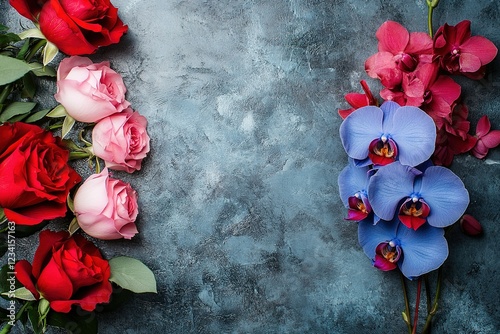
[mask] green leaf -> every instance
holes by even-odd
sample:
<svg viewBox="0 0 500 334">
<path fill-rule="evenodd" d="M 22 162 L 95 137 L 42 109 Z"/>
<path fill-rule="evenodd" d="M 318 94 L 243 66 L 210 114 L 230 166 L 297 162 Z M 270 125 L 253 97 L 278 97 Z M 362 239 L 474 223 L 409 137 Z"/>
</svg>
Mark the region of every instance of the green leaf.
<svg viewBox="0 0 500 334">
<path fill-rule="evenodd" d="M 73 311 L 68 313 L 59 313 L 51 311 L 47 317 L 47 325 L 65 329 L 68 333 L 77 334 L 97 334 L 98 330 L 97 318 L 94 312 L 85 312 L 79 309 L 78 312 Z"/>
<path fill-rule="evenodd" d="M 24 61 L 6 56 L 0 55 L 0 86 L 13 82 L 22 77 L 31 70 L 31 67 Z"/>
<path fill-rule="evenodd" d="M 28 73 L 27 74 L 23 76 L 22 80 L 23 86 L 21 97 L 24 98 L 28 98 L 32 99 L 34 96 L 36 92 L 36 85 L 33 79 L 33 76 Z"/>
<path fill-rule="evenodd" d="M 66 115 L 65 119 L 64 119 L 62 127 L 62 132 L 61 137 L 63 140 L 66 136 L 71 130 L 75 124 L 77 122 L 71 116 L 67 115 Z"/>
<path fill-rule="evenodd" d="M 32 301 L 36 300 L 36 299 L 32 293 L 28 289 L 24 287 L 20 287 L 13 291 L 12 291 L 3 292 L 2 295 L 6 296 L 11 296 L 13 293 L 13 295 L 15 298 L 27 301 Z"/>
<path fill-rule="evenodd" d="M 54 108 L 46 115 L 47 117 L 56 118 L 65 117 L 68 115 L 65 108 L 60 104 Z"/>
<path fill-rule="evenodd" d="M 35 334 L 41 334 L 44 332 L 43 327 L 42 321 L 41 321 L 39 312 L 38 307 L 36 307 L 30 306 L 27 312 L 29 321 L 30 321 L 32 328 Z"/>
<path fill-rule="evenodd" d="M 32 114 L 26 119 L 25 118 L 24 122 L 29 123 L 33 123 L 40 120 L 45 117 L 50 110 L 51 109 L 43 109 L 45 110 L 41 110 Z"/>
<path fill-rule="evenodd" d="M 124 256 L 112 258 L 109 262 L 111 269 L 111 276 L 109 280 L 126 289 L 136 293 L 145 293 L 149 292 L 153 293 L 157 293 L 156 282 L 153 272 L 145 265 L 140 261 L 136 259 Z"/>
<path fill-rule="evenodd" d="M 46 65 L 52 61 L 56 56 L 58 54 L 59 50 L 54 44 L 48 41 L 47 42 L 47 43 L 43 50 L 43 64 Z"/>
<path fill-rule="evenodd" d="M 45 37 L 41 31 L 37 28 L 31 28 L 33 29 L 28 29 L 18 34 L 21 39 L 32 38 L 45 39 Z"/>
<path fill-rule="evenodd" d="M 5 122 L 16 116 L 21 115 L 27 114 L 28 113 L 36 106 L 36 102 L 13 102 L 7 106 L 0 116 L 0 122 Z"/>
<path fill-rule="evenodd" d="M 0 37 L 0 47 L 4 47 L 12 43 L 13 43 L 17 42 L 21 40 L 18 35 L 17 35 L 13 33 L 9 33 L 5 34 L 1 34 Z"/>
<path fill-rule="evenodd" d="M 29 65 L 32 69 L 33 74 L 40 77 L 42 76 L 55 77 L 57 76 L 57 73 L 55 69 L 51 66 L 44 66 L 43 64 L 37 63 L 30 63 Z"/>
</svg>

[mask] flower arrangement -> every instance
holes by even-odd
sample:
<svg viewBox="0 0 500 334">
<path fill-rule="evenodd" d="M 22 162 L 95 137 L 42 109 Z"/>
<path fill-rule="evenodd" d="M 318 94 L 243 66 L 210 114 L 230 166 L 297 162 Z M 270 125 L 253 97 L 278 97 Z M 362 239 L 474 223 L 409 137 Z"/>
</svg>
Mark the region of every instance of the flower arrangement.
<svg viewBox="0 0 500 334">
<path fill-rule="evenodd" d="M 482 226 L 471 214 L 465 214 L 470 200 L 468 192 L 460 178 L 449 169 L 455 155 L 468 152 L 480 159 L 485 157 L 489 150 L 500 144 L 500 130 L 491 130 L 491 125 L 486 115 L 479 120 L 475 135 L 469 134 L 468 108 L 460 100 L 461 86 L 453 80 L 453 76 L 462 75 L 474 80 L 484 78 L 488 64 L 496 57 L 498 50 L 492 42 L 481 36 L 471 36 L 471 21 L 464 20 L 453 27 L 445 23 L 433 35 L 432 14 L 439 2 L 427 0 L 429 32 L 410 32 L 397 22 L 387 21 L 377 30 L 378 52 L 368 58 L 365 63 L 365 70 L 369 77 L 380 80 L 383 87 L 379 94 L 384 101 L 380 106 L 364 79 L 361 83 L 364 93 L 349 93 L 345 97 L 351 108 L 339 110 L 339 115 L 344 119 L 340 127 L 340 137 L 350 162 L 339 175 L 338 182 L 341 200 L 348 210 L 347 220 L 358 222 L 358 239 L 363 250 L 374 266 L 382 271 L 399 270 L 401 275 L 405 306 L 402 316 L 410 334 L 417 333 L 422 285 L 424 281 L 427 298 L 427 314 L 422 333 L 429 333 L 433 317 L 437 312 L 442 280 L 442 266 L 449 254 L 446 232 L 458 222 L 465 233 L 472 236 L 482 234 Z M 408 281 L 417 281 L 414 316 L 412 320 L 407 287 Z M 429 278 L 433 270 L 437 270 L 437 280 L 434 297 L 431 301 Z"/>
<path fill-rule="evenodd" d="M 128 29 L 117 16 L 117 9 L 107 0 L 70 2 L 11 0 L 10 5 L 36 26 L 19 34 L 10 33 L 6 26 L 0 26 L 0 227 L 2 235 L 0 247 L 5 262 L 0 271 L 0 293 L 7 301 L 7 306 L 1 308 L 4 324 L 0 332 L 6 333 L 19 323 L 29 326 L 36 333 L 44 333 L 49 326 L 63 327 L 71 332 L 97 332 L 96 311 L 118 305 L 126 291 L 137 293 L 156 293 L 156 282 L 153 272 L 139 260 L 126 256 L 107 259 L 92 241 L 91 237 L 104 240 L 130 239 L 139 232 L 135 222 L 139 214 L 138 195 L 131 185 L 115 177 L 113 171 L 131 173 L 139 170 L 150 149 L 146 118 L 133 110 L 126 98 L 127 89 L 120 74 L 114 71 L 107 60 L 98 64 L 83 55 L 93 54 L 98 48 L 119 42 Z M 55 80 L 57 88 L 53 98 L 60 104 L 52 108 L 44 109 L 35 101 L 39 80 Z M 40 238 L 32 261 L 16 259 L 16 239 L 37 233 Z M 55 231 L 50 223 L 57 219 L 66 223 L 68 229 Z M 51 66 L 59 50 L 65 55 L 56 68 Z M 87 158 L 87 174 L 79 172 L 78 163 Z"/>
</svg>

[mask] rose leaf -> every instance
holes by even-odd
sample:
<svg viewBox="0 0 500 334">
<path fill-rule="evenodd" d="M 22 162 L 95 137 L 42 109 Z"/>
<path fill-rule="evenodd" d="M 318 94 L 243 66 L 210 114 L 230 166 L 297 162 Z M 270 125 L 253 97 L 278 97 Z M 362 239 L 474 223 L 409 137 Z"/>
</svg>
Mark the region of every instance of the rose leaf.
<svg viewBox="0 0 500 334">
<path fill-rule="evenodd" d="M 157 293 L 156 282 L 153 272 L 145 265 L 140 261 L 136 259 L 124 256 L 112 258 L 109 262 L 111 269 L 111 276 L 109 280 L 115 283 L 121 287 L 136 293 L 145 293 L 149 292 L 153 293 Z"/>
</svg>

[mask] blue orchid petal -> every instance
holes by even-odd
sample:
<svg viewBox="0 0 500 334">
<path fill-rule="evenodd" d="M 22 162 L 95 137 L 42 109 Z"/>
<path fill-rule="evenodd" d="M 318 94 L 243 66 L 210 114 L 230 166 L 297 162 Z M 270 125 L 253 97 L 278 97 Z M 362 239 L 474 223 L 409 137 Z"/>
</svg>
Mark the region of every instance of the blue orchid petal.
<svg viewBox="0 0 500 334">
<path fill-rule="evenodd" d="M 427 202 L 430 207 L 430 213 L 427 220 L 430 225 L 437 227 L 446 227 L 458 221 L 465 211 L 469 203 L 469 194 L 460 178 L 447 168 L 440 166 L 433 166 L 427 168 L 423 176 L 420 191 L 421 197 Z"/>
<path fill-rule="evenodd" d="M 395 162 L 379 168 L 376 174 L 370 178 L 370 181 L 368 187 L 368 196 L 372 209 L 377 216 L 384 220 L 392 220 L 398 208 L 399 202 L 404 198 L 408 197 L 413 191 L 413 183 L 415 176 L 416 170 L 410 167 L 401 165 L 399 162 Z"/>
<path fill-rule="evenodd" d="M 396 110 L 393 114 L 393 121 L 392 128 L 386 130 L 390 134 L 397 145 L 398 149 L 398 160 L 404 165 L 415 166 L 429 159 L 434 151 L 436 136 L 436 127 L 432 118 L 419 108 L 410 106 L 404 106 Z"/>
<path fill-rule="evenodd" d="M 380 108 L 373 106 L 367 106 L 358 109 L 349 115 L 342 123 L 340 127 L 340 136 L 344 149 L 349 157 L 359 160 L 365 159 L 368 155 L 368 150 L 370 142 L 381 136 L 383 113 Z"/>
<path fill-rule="evenodd" d="M 408 228 L 402 224 L 399 224 L 397 232 L 397 238 L 403 251 L 403 258 L 398 261 L 399 268 L 405 276 L 410 279 L 420 276 L 438 268 L 444 263 L 448 255 L 448 245 L 444 235 L 444 229 L 436 228 L 426 224 L 415 230 Z"/>
<path fill-rule="evenodd" d="M 367 192 L 368 178 L 369 167 L 356 167 L 351 159 L 349 165 L 344 168 L 339 175 L 338 180 L 339 191 L 341 199 L 345 206 L 348 206 L 348 199 L 350 196 L 354 196 L 355 193 L 361 191 Z"/>
<path fill-rule="evenodd" d="M 375 257 L 376 249 L 379 244 L 383 242 L 387 242 L 395 238 L 399 222 L 395 221 L 390 222 L 388 221 L 380 221 L 375 226 L 370 219 L 366 219 L 358 222 L 358 239 L 361 246 L 364 252 L 372 261 Z"/>
<path fill-rule="evenodd" d="M 387 133 L 389 129 L 392 129 L 393 125 L 393 117 L 395 113 L 396 110 L 400 108 L 400 105 L 395 102 L 391 101 L 385 101 L 380 107 L 382 110 L 384 114 L 382 132 Z"/>
</svg>

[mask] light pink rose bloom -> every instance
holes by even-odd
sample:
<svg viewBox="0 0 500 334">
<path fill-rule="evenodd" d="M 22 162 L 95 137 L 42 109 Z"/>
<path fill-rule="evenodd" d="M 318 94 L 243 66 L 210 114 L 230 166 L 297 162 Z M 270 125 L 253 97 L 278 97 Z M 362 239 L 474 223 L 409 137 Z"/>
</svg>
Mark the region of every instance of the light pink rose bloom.
<svg viewBox="0 0 500 334">
<path fill-rule="evenodd" d="M 107 240 L 124 238 L 131 239 L 138 231 L 134 222 L 138 214 L 137 194 L 128 183 L 110 177 L 106 167 L 100 174 L 94 174 L 87 178 L 77 191 L 74 198 L 74 208 L 78 223 L 82 230 L 89 235 L 99 239 Z"/>
<path fill-rule="evenodd" d="M 136 170 L 140 170 L 142 161 L 146 156 L 150 149 L 150 138 L 146 130 L 147 122 L 146 118 L 129 108 L 120 113 L 116 113 L 101 120 L 95 126 L 92 133 L 93 151 L 96 156 L 104 160 L 107 168 L 124 171 L 131 173 Z"/>
<path fill-rule="evenodd" d="M 69 115 L 79 122 L 90 123 L 96 122 L 103 118 L 115 113 L 120 112 L 131 104 L 125 100 L 126 87 L 123 82 L 122 76 L 110 68 L 107 61 L 95 64 L 90 59 L 85 57 L 73 56 L 74 57 L 65 58 L 60 62 L 57 73 L 57 91 L 55 98 L 66 110 Z"/>
</svg>

